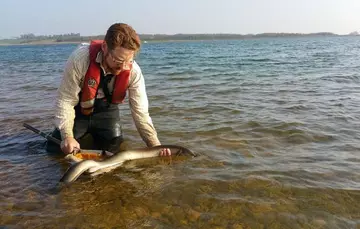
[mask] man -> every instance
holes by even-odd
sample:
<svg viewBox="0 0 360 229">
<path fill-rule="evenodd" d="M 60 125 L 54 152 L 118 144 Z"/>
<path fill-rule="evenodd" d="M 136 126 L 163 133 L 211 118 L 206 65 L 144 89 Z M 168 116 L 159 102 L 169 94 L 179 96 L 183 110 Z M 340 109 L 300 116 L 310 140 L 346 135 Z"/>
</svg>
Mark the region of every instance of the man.
<svg viewBox="0 0 360 229">
<path fill-rule="evenodd" d="M 56 128 L 51 136 L 61 139 L 61 149 L 66 155 L 80 148 L 79 140 L 86 134 L 91 135 L 96 149 L 106 150 L 115 153 L 120 152 L 120 146 L 123 141 L 120 114 L 120 105 L 124 100 L 127 93 L 132 116 L 138 132 L 148 147 L 160 145 L 157 134 L 148 111 L 148 102 L 143 75 L 140 68 L 134 58 L 140 48 L 141 42 L 135 30 L 129 25 L 122 23 L 115 23 L 108 28 L 104 41 L 92 41 L 90 45 L 80 46 L 70 56 L 67 62 L 56 100 L 55 113 L 55 122 Z M 171 154 L 170 149 L 164 149 L 160 152 L 160 156 L 166 156 Z M 48 142 L 48 151 L 54 149 L 54 143 Z"/>
</svg>

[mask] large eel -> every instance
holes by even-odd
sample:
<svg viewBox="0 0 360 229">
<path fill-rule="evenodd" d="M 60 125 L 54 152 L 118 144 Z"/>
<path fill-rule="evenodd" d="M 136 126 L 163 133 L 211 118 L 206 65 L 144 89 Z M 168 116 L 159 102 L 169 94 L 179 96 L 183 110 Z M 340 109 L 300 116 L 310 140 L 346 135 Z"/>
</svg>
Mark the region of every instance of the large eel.
<svg viewBox="0 0 360 229">
<path fill-rule="evenodd" d="M 115 168 L 122 165 L 125 161 L 130 160 L 145 158 L 155 157 L 159 156 L 161 150 L 165 148 L 170 149 L 173 156 L 189 156 L 193 157 L 198 156 L 188 149 L 184 147 L 175 145 L 160 145 L 154 147 L 135 149 L 123 151 L 116 154 L 101 161 L 89 160 L 83 160 L 71 166 L 65 173 L 59 181 L 65 183 L 70 183 L 76 180 L 79 176 L 85 172 L 93 173 L 99 170 L 110 168 Z"/>
</svg>

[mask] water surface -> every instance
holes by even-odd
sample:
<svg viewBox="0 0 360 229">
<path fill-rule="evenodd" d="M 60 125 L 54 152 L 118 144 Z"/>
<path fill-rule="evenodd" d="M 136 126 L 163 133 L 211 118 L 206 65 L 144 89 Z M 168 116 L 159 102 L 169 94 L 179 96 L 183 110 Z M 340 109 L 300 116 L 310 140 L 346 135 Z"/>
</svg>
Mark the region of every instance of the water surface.
<svg viewBox="0 0 360 229">
<path fill-rule="evenodd" d="M 69 165 L 60 155 L 48 155 L 44 150 L 44 140 L 21 126 L 26 122 L 46 132 L 51 131 L 54 100 L 66 59 L 77 45 L 0 46 L 0 82 L 2 86 L 0 93 L 0 177 L 0 224 L 5 228 L 360 228 L 360 155 L 360 116 L 360 41 L 358 37 L 321 37 L 323 38 L 259 39 L 232 41 L 145 43 L 137 60 L 141 67 L 145 78 L 150 105 L 150 113 L 162 143 L 183 145 L 200 154 L 198 158 L 186 160 L 171 160 L 167 158 L 148 159 L 130 162 L 110 173 L 100 175 L 94 178 L 84 176 L 69 187 L 59 186 L 58 181 Z M 144 147 L 131 118 L 127 103 L 122 112 L 125 136 L 131 147 Z"/>
</svg>

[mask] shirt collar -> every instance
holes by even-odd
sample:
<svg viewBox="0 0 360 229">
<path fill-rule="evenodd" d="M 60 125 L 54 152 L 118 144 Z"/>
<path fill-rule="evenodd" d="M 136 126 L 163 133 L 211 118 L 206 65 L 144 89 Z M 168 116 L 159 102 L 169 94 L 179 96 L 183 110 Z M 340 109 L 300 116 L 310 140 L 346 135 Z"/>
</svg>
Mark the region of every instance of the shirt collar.
<svg viewBox="0 0 360 229">
<path fill-rule="evenodd" d="M 99 51 L 96 57 L 95 62 L 99 63 L 100 66 L 102 70 L 105 74 L 106 75 L 112 74 L 113 73 L 109 72 L 106 73 L 104 68 L 102 64 L 103 56 L 103 52 L 101 51 Z"/>
</svg>

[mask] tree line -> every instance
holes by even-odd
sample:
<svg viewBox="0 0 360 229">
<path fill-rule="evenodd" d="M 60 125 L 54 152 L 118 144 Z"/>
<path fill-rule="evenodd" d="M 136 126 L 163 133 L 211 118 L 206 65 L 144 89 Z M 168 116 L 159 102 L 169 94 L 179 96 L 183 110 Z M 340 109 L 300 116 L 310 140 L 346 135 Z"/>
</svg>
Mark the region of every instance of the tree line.
<svg viewBox="0 0 360 229">
<path fill-rule="evenodd" d="M 264 37 L 288 37 L 311 36 L 336 36 L 338 35 L 333 33 L 327 32 L 321 32 L 317 33 L 310 33 L 306 34 L 300 33 L 271 33 L 249 34 L 244 35 L 240 34 L 175 34 L 171 35 L 163 34 L 139 34 L 140 39 L 144 41 L 181 40 L 211 40 L 242 39 Z M 104 39 L 105 35 L 91 36 L 83 36 L 79 33 L 74 33 L 51 35 L 35 35 L 32 33 L 26 33 L 28 34 L 23 34 L 16 38 L 10 40 L 16 40 L 20 43 L 27 43 L 46 40 L 50 40 L 58 42 L 86 42 L 95 39 Z"/>
</svg>

